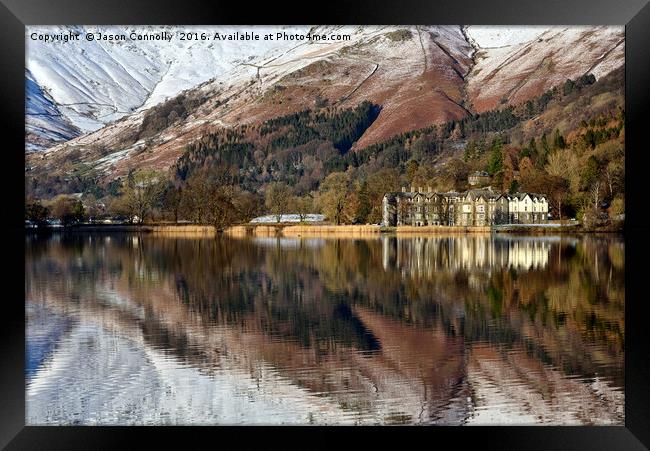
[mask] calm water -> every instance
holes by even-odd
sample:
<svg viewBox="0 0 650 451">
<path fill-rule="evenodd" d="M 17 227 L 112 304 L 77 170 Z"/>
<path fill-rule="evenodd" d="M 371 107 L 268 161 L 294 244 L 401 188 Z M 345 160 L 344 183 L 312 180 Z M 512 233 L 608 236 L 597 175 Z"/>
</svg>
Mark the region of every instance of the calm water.
<svg viewBox="0 0 650 451">
<path fill-rule="evenodd" d="M 616 236 L 543 237 L 467 235 L 402 238 L 383 236 L 371 239 L 209 238 L 165 238 L 140 235 L 59 234 L 26 238 L 26 406 L 27 424 L 613 424 L 624 423 L 624 240 Z"/>
</svg>

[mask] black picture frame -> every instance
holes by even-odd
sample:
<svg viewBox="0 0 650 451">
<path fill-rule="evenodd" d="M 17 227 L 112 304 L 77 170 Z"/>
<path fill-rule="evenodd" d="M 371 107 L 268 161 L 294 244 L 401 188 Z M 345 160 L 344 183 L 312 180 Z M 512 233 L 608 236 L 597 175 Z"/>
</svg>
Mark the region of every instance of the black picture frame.
<svg viewBox="0 0 650 451">
<path fill-rule="evenodd" d="M 136 439 L 186 445 L 200 435 L 209 436 L 214 446 L 225 446 L 225 438 L 241 440 L 242 446 L 248 447 L 251 439 L 261 441 L 261 446 L 336 447 L 348 443 L 329 428 L 319 427 L 298 428 L 253 428 L 133 427 L 25 427 L 25 359 L 24 262 L 24 198 L 19 191 L 24 169 L 24 100 L 25 26 L 44 24 L 116 24 L 325 24 L 427 24 L 626 25 L 626 225 L 625 229 L 626 251 L 625 427 L 567 427 L 545 426 L 526 427 L 424 428 L 345 428 L 346 432 L 377 443 L 396 438 L 403 443 L 466 443 L 472 441 L 483 449 L 647 449 L 650 445 L 648 383 L 650 376 L 648 345 L 647 302 L 643 294 L 647 289 L 644 282 L 645 265 L 650 249 L 644 203 L 647 193 L 644 177 L 648 170 L 643 154 L 648 152 L 647 112 L 650 101 L 650 6 L 646 0 L 609 1 L 603 0 L 542 1 L 536 0 L 506 0 L 437 2 L 408 0 L 391 1 L 268 2 L 255 5 L 244 2 L 169 0 L 67 0 L 55 2 L 40 0 L 0 0 L 0 68 L 0 88 L 2 92 L 3 160 L 6 169 L 1 180 L 4 195 L 2 228 L 4 238 L 5 286 L 3 322 L 0 331 L 1 361 L 0 445 L 9 449 L 117 449 L 134 446 Z M 309 434 L 309 442 L 304 442 L 295 435 L 296 429 Z"/>
</svg>

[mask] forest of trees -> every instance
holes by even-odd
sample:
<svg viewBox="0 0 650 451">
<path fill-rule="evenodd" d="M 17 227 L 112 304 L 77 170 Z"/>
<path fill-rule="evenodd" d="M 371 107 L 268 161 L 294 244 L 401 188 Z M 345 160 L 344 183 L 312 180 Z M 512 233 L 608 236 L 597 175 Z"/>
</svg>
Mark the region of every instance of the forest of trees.
<svg viewBox="0 0 650 451">
<path fill-rule="evenodd" d="M 598 81 L 590 74 L 558 86 L 527 102 L 404 133 L 365 148 L 356 148 L 355 143 L 381 113 L 380 106 L 367 102 L 345 109 L 325 106 L 275 118 L 256 125 L 244 125 L 211 133 L 190 145 L 169 172 L 133 171 L 123 179 L 102 186 L 91 177 L 26 179 L 28 199 L 27 217 L 36 222 L 54 211 L 54 202 L 64 204 L 62 195 L 52 198 L 52 194 L 82 192 L 88 210 L 76 216 L 65 215 L 58 209 L 61 218 L 98 217 L 105 215 L 137 216 L 144 221 L 189 221 L 214 225 L 218 229 L 264 214 L 305 214 L 322 212 L 331 223 L 378 223 L 381 219 L 381 199 L 386 191 L 399 191 L 401 186 L 429 186 L 438 191 L 467 189 L 467 175 L 472 171 L 485 169 L 492 177 L 492 185 L 506 192 L 525 191 L 548 194 L 554 218 L 577 218 L 589 227 L 602 225 L 624 213 L 624 151 L 623 70 L 618 70 Z M 196 105 L 183 105 L 183 98 L 157 106 L 143 123 L 142 132 L 145 136 L 165 121 L 176 120 Z"/>
</svg>

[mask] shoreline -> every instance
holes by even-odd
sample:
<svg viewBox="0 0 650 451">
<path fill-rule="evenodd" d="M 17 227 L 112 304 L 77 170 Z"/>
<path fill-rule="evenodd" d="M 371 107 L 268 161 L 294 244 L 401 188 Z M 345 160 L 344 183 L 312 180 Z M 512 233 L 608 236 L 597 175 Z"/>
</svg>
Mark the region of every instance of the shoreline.
<svg viewBox="0 0 650 451">
<path fill-rule="evenodd" d="M 75 232 L 82 233 L 151 233 L 156 235 L 173 236 L 215 236 L 219 233 L 235 237 L 290 237 L 313 236 L 329 236 L 366 237 L 393 234 L 400 236 L 454 234 L 484 234 L 501 233 L 531 235 L 550 234 L 614 233 L 624 233 L 623 229 L 602 229 L 588 230 L 581 228 L 580 224 L 554 225 L 511 225 L 466 227 L 462 226 L 408 226 L 386 227 L 375 225 L 339 225 L 321 224 L 297 225 L 293 223 L 286 224 L 270 224 L 260 225 L 248 224 L 232 226 L 221 232 L 217 232 L 213 226 L 192 224 L 147 224 L 143 225 L 123 224 L 85 224 L 62 227 L 54 227 L 48 226 L 36 228 L 25 228 L 27 233 Z"/>
</svg>

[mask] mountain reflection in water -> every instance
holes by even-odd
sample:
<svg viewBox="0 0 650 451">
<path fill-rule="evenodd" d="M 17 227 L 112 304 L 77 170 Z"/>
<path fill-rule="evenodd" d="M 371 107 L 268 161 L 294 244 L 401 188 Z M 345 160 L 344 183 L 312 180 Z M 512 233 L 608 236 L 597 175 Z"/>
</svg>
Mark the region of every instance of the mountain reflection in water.
<svg viewBox="0 0 650 451">
<path fill-rule="evenodd" d="M 389 235 L 370 239 L 174 238 L 133 234 L 54 234 L 48 237 L 26 237 L 27 424 L 624 424 L 624 240 L 618 236 L 550 236 L 462 235 L 397 238 Z"/>
</svg>

